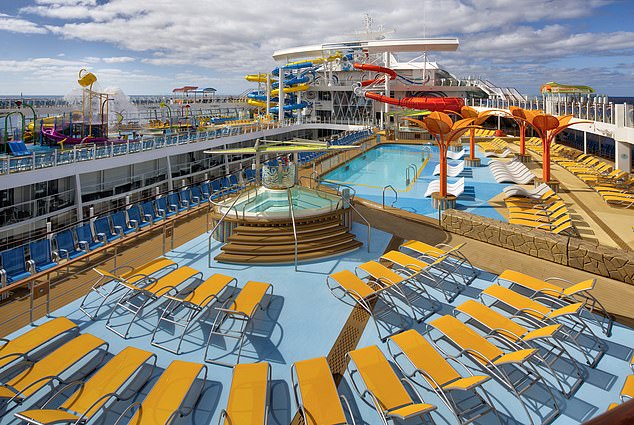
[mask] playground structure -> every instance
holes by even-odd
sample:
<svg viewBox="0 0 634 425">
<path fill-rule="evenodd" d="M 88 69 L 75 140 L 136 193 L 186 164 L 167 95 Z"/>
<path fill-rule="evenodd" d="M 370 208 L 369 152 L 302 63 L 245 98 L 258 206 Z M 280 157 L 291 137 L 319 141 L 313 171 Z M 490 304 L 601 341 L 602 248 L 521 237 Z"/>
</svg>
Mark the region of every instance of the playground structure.
<svg viewBox="0 0 634 425">
<path fill-rule="evenodd" d="M 247 95 L 247 101 L 248 105 L 264 110 L 264 116 L 268 117 L 272 114 L 279 117 L 292 116 L 293 111 L 299 111 L 310 106 L 310 102 L 302 99 L 302 93 L 309 89 L 310 85 L 319 77 L 317 73 L 326 70 L 330 63 L 337 61 L 342 58 L 342 54 L 338 52 L 327 57 L 309 59 L 290 62 L 280 67 L 273 69 L 270 74 L 263 73 L 246 75 L 245 80 L 258 83 L 258 88 Z M 280 104 L 282 109 L 284 113 L 280 115 Z"/>
</svg>

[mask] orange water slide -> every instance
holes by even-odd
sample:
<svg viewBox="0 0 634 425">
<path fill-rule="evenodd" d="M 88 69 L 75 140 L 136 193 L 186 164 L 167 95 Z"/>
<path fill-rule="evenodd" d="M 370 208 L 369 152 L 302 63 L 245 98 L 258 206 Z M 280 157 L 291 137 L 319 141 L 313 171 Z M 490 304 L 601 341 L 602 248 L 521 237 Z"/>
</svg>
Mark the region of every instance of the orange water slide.
<svg viewBox="0 0 634 425">
<path fill-rule="evenodd" d="M 462 98 L 446 97 L 407 97 L 399 99 L 367 91 L 363 92 L 366 98 L 381 102 L 412 109 L 435 111 L 450 111 L 459 112 L 464 105 L 464 101 Z M 397 75 L 394 70 L 376 65 L 355 63 L 354 68 L 367 71 L 379 72 L 389 76 L 390 80 L 394 80 Z M 361 87 L 366 87 L 374 83 L 378 83 L 385 80 L 386 76 L 378 76 L 374 79 L 361 81 Z"/>
</svg>

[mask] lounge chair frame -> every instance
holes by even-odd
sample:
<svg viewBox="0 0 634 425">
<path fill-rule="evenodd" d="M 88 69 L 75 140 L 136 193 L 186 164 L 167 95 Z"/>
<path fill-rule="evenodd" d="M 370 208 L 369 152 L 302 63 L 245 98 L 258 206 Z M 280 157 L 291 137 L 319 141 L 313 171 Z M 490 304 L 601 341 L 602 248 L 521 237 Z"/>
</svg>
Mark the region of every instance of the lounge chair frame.
<svg viewBox="0 0 634 425">
<path fill-rule="evenodd" d="M 291 380 L 294 398 L 297 406 L 302 416 L 304 424 L 308 424 L 307 412 L 304 406 L 302 397 L 297 376 L 296 368 L 295 364 L 293 364 L 290 371 L 291 375 Z M 356 425 L 354 417 L 350 404 L 347 399 L 343 394 L 337 394 L 345 406 L 352 423 L 352 425 Z M 334 423 L 330 425 L 348 425 L 348 422 L 343 422 L 339 423 Z"/>
<path fill-rule="evenodd" d="M 453 246 L 443 243 L 439 243 L 431 247 L 444 252 L 444 254 L 437 257 L 429 254 L 430 251 L 419 251 L 407 245 L 401 245 L 401 248 L 404 248 L 416 253 L 424 260 L 424 255 L 436 259 L 441 257 L 447 260 L 437 264 L 440 266 L 448 266 L 453 268 L 449 271 L 457 271 L 462 276 L 464 284 L 468 285 L 479 275 L 480 271 L 475 267 L 461 250 L 464 247 L 465 243 L 463 243 Z M 466 274 L 463 266 L 466 266 L 467 270 L 469 270 L 469 274 Z"/>
<path fill-rule="evenodd" d="M 112 398 L 122 401 L 128 400 L 133 397 L 138 390 L 143 387 L 153 374 L 156 367 L 157 355 L 152 353 L 146 361 L 137 368 L 122 384 L 115 392 L 104 394 L 98 399 L 84 412 L 75 412 L 69 411 L 69 413 L 78 415 L 78 420 L 73 423 L 74 425 L 85 424 L 101 410 L 101 408 L 97 409 L 88 417 L 88 413 L 95 407 L 103 402 L 102 407 Z M 123 395 L 128 389 L 130 379 L 135 376 L 140 372 L 150 359 L 153 359 L 150 372 L 136 391 L 132 391 L 128 397 L 123 397 Z M 71 388 L 75 387 L 79 387 L 69 398 L 74 396 L 89 380 L 79 380 L 71 382 L 62 387 L 43 404 L 40 409 L 46 409 L 51 403 L 55 399 Z M 46 423 L 42 423 L 27 417 L 21 415 L 20 413 L 15 413 L 16 417 L 28 423 L 38 425 L 47 425 Z M 108 367 L 107 364 L 102 367 Z M 57 408 L 61 410 L 65 409 Z"/>
<path fill-rule="evenodd" d="M 372 392 L 366 388 L 362 391 L 361 390 L 359 384 L 355 378 L 355 375 L 360 373 L 349 353 L 346 353 L 347 366 L 346 371 L 348 373 L 349 381 L 357 394 L 365 403 L 371 407 L 373 407 L 381 419 L 383 425 L 388 425 L 390 411 L 384 410 L 380 402 Z M 422 397 L 411 381 L 406 376 L 400 379 L 402 384 L 407 384 L 412 392 L 418 400 L 418 402 L 413 398 L 412 399 L 413 403 L 425 403 Z M 430 412 L 424 412 L 418 415 L 426 424 L 428 422 L 425 416 L 429 415 Z M 351 365 L 354 365 L 354 369 L 351 370 Z M 361 377 L 361 381 L 363 382 L 363 378 Z"/>
<path fill-rule="evenodd" d="M 553 336 L 536 338 L 529 341 L 507 329 L 503 328 L 490 328 L 477 318 L 465 312 L 454 309 L 454 316 L 459 318 L 461 314 L 466 316 L 465 324 L 471 321 L 476 323 L 478 328 L 486 328 L 487 334 L 487 339 L 492 339 L 498 341 L 503 348 L 514 351 L 533 348 L 539 350 L 534 356 L 536 360 L 536 365 L 542 365 L 555 379 L 561 392 L 566 398 L 570 398 L 584 382 L 584 375 L 579 367 L 577 363 L 557 338 Z M 564 385 L 566 376 L 562 376 L 556 373 L 552 366 L 559 360 L 563 358 L 573 366 L 577 378 L 568 390 Z M 513 318 L 523 319 L 521 317 L 511 316 Z"/>
<path fill-rule="evenodd" d="M 543 313 L 531 308 L 526 308 L 518 309 L 504 301 L 488 294 L 480 293 L 479 298 L 482 303 L 490 307 L 496 307 L 513 315 L 520 318 L 535 328 L 540 328 L 554 324 L 562 324 L 563 328 L 559 332 L 564 336 L 564 340 L 571 343 L 574 347 L 584 355 L 587 365 L 594 369 L 607 350 L 607 345 L 600 339 L 596 335 L 579 314 L 578 312 L 571 312 L 564 315 L 560 315 L 555 319 L 543 315 Z M 580 336 L 584 334 L 594 342 L 593 347 L 583 347 L 579 341 Z M 539 303 L 544 297 L 533 297 L 531 300 Z M 490 297 L 492 301 L 486 304 L 484 296 Z M 591 350 L 596 347 L 597 354 L 592 356 Z M 499 304 L 505 305 L 506 309 L 499 306 Z M 535 317 L 535 315 L 541 316 L 541 318 Z M 544 299 L 548 302 L 549 298 Z"/>
<path fill-rule="evenodd" d="M 270 401 L 271 393 L 270 389 L 272 378 L 271 366 L 267 362 L 267 382 L 266 391 L 267 393 L 265 399 L 266 405 L 265 403 L 264 425 L 268 425 L 268 414 L 270 409 L 271 399 Z M 226 409 L 222 409 L 219 418 L 218 425 L 223 425 L 224 421 L 227 417 L 227 413 Z M 252 425 L 257 425 L 256 423 Z"/>
<path fill-rule="evenodd" d="M 106 322 L 105 327 L 126 340 L 130 329 L 130 328 L 145 306 L 150 304 L 171 292 L 176 293 L 179 286 L 184 282 L 197 276 L 202 279 L 202 272 L 198 271 L 174 285 L 166 285 L 156 292 L 146 290 L 145 287 L 140 287 L 135 284 L 128 284 L 122 281 L 120 282 L 128 289 L 117 302 L 113 308 Z M 132 317 L 127 324 L 125 333 L 122 333 L 113 327 L 110 322 L 118 309 L 122 309 L 132 314 Z M 144 281 L 150 285 L 170 275 L 170 273 L 158 279 L 147 277 Z M 144 298 L 137 306 L 130 301 L 138 297 Z"/>
<path fill-rule="evenodd" d="M 99 276 L 96 282 L 92 285 L 91 289 L 84 297 L 80 305 L 80 310 L 92 320 L 95 320 L 101 308 L 112 295 L 127 287 L 124 283 L 133 278 L 139 278 L 138 283 L 146 279 L 150 279 L 150 275 L 138 273 L 128 276 L 122 277 L 125 273 L 118 273 L 127 269 L 127 273 L 131 273 L 136 269 L 130 265 L 122 265 L 109 272 L 96 268 L 92 268 Z M 89 298 L 93 293 L 102 299 L 98 306 L 95 309 L 92 315 L 86 305 Z M 178 263 L 173 263 L 160 270 L 166 270 L 171 267 L 178 268 Z M 152 263 L 150 262 L 138 267 L 137 269 L 142 269 Z M 107 289 L 104 286 L 109 283 L 113 284 L 111 288 Z"/>
<path fill-rule="evenodd" d="M 526 364 L 515 362 L 506 364 L 501 366 L 511 366 L 523 373 L 523 377 L 513 380 L 510 375 L 487 358 L 486 356 L 475 349 L 467 347 L 463 347 L 441 331 L 428 324 L 426 333 L 439 351 L 444 355 L 449 355 L 438 343 L 442 338 L 449 342 L 459 351 L 456 357 L 463 355 L 471 360 L 472 363 L 484 369 L 483 371 L 493 377 L 509 391 L 514 394 L 522 406 L 531 424 L 535 423 L 524 400 L 521 396 L 532 387 L 540 382 L 546 389 L 553 403 L 553 410 L 547 417 L 542 420 L 542 425 L 548 424 L 555 420 L 561 411 L 554 395 L 544 379 L 531 362 Z M 437 338 L 432 337 L 432 330 L 436 330 L 439 334 Z M 483 336 L 484 340 L 489 340 L 489 338 Z"/>
<path fill-rule="evenodd" d="M 471 388 L 474 395 L 468 399 L 475 397 L 479 399 L 479 404 L 469 408 L 462 409 L 459 404 L 452 395 L 452 390 L 445 391 L 441 385 L 428 373 L 424 370 L 417 368 L 407 355 L 392 339 L 388 339 L 386 346 L 396 365 L 403 375 L 416 384 L 423 386 L 415 378 L 417 374 L 423 376 L 422 380 L 431 391 L 435 393 L 438 397 L 452 413 L 457 421 L 462 425 L 466 425 L 479 419 L 492 411 L 495 415 L 499 423 L 502 424 L 498 411 L 497 412 L 487 391 L 479 384 Z M 470 369 L 465 366 L 459 359 L 446 353 L 442 353 L 443 357 L 448 361 L 450 360 L 460 366 L 470 376 L 474 376 Z M 405 368 L 398 359 L 402 356 L 406 358 L 409 363 L 415 370 L 411 373 L 407 373 Z M 469 419 L 464 417 L 482 406 L 487 406 L 476 415 Z M 445 386 L 455 381 L 451 381 L 444 384 Z M 434 385 L 429 385 L 430 380 Z"/>
<path fill-rule="evenodd" d="M 195 380 L 202 380 L 201 387 L 191 407 L 185 407 L 183 406 L 188 394 L 184 396 L 179 407 L 175 410 L 165 422 L 164 425 L 170 425 L 177 418 L 185 417 L 192 413 L 201 397 L 204 388 L 208 373 L 208 369 L 206 365 L 201 365 L 201 371 Z M 137 408 L 142 410 L 142 402 L 135 402 L 126 408 L 121 414 L 114 425 L 119 425 L 127 413 L 132 412 Z M 199 378 L 199 377 L 202 372 L 203 376 Z"/>
<path fill-rule="evenodd" d="M 433 311 L 425 316 L 418 318 L 413 307 L 408 298 L 399 287 L 391 283 L 376 278 L 373 286 L 367 285 L 375 291 L 368 296 L 364 297 L 352 289 L 348 289 L 343 286 L 335 279 L 329 275 L 326 280 L 327 287 L 336 299 L 343 300 L 346 295 L 352 299 L 356 305 L 363 309 L 372 319 L 380 339 L 383 343 L 387 338 L 401 331 L 401 329 L 387 335 L 382 335 L 377 319 L 380 314 L 390 311 L 399 311 L 393 296 L 396 296 L 407 305 L 412 314 L 412 318 L 419 322 L 432 315 Z M 376 303 L 380 300 L 386 304 L 386 308 L 381 310 L 376 310 Z M 337 289 L 343 291 L 343 296 L 339 296 L 335 292 Z M 401 328 L 405 327 L 405 323 L 401 321 Z M 369 284 L 365 280 L 364 283 Z"/>
<path fill-rule="evenodd" d="M 230 307 L 236 302 L 234 297 L 228 298 L 221 307 L 216 307 L 217 313 L 211 328 L 205 349 L 204 358 L 205 362 L 229 367 L 233 367 L 235 364 L 220 361 L 208 358 L 208 354 L 209 348 L 213 335 L 236 339 L 238 340 L 238 350 L 236 364 L 240 362 L 241 354 L 248 325 L 253 326 L 253 317 L 258 309 L 263 310 L 268 309 L 273 293 L 273 286 L 269 284 L 262 298 L 253 308 L 249 314 L 245 314 Z M 234 330 L 230 327 L 225 329 L 221 329 L 222 324 L 229 318 L 240 323 L 240 327 L 238 331 Z M 268 292 L 269 298 L 265 308 L 261 303 Z M 247 282 L 241 291 L 249 284 Z"/>
<path fill-rule="evenodd" d="M 206 309 L 210 305 L 215 301 L 219 301 L 219 293 L 209 294 L 198 304 L 187 301 L 181 297 L 195 291 L 198 287 L 188 291 L 179 291 L 175 296 L 168 295 L 164 296 L 169 300 L 162 313 L 153 332 L 151 340 L 152 345 L 166 350 L 175 354 L 180 354 L 180 349 L 182 342 L 190 327 L 194 323 L 196 323 Z M 164 344 L 161 344 L 155 341 L 157 332 L 162 322 L 170 323 L 177 327 L 183 328 L 178 340 L 178 344 L 176 349 L 171 348 Z M 180 320 L 175 317 L 179 310 L 188 310 L 188 313 Z M 223 291 L 233 281 L 237 287 L 237 279 L 233 278 L 223 287 Z"/>
<path fill-rule="evenodd" d="M 536 290 L 527 287 L 518 282 L 508 279 L 497 279 L 508 282 L 511 285 L 516 285 L 532 291 L 532 294 L 528 296 L 533 299 L 541 295 L 552 298 L 552 302 L 559 307 L 564 307 L 567 302 L 572 303 L 583 302 L 585 310 L 588 310 L 592 318 L 602 330 L 605 335 L 609 337 L 611 335 L 614 318 L 600 302 L 597 298 L 592 295 L 589 290 L 580 291 L 573 294 L 568 295 L 563 292 L 553 293 L 551 289 L 545 290 Z M 574 285 L 576 283 L 560 277 L 549 277 L 543 280 L 548 283 L 553 282 L 564 282 L 570 285 Z"/>
</svg>

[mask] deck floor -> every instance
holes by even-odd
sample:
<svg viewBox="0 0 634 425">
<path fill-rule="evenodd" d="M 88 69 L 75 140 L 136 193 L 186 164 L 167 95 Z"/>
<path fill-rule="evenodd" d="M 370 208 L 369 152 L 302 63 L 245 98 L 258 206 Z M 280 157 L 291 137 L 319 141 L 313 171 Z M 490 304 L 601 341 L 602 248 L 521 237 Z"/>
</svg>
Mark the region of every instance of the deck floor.
<svg viewBox="0 0 634 425">
<path fill-rule="evenodd" d="M 390 242 L 391 234 L 373 229 L 370 254 L 365 247 L 346 255 L 317 262 L 301 263 L 296 273 L 292 265 L 266 266 L 229 265 L 214 263 L 211 269 L 207 266 L 207 236 L 202 235 L 169 252 L 167 256 L 184 265 L 200 270 L 206 278 L 215 272 L 237 277 L 240 288 L 249 280 L 269 282 L 275 287 L 269 308 L 256 315 L 253 332 L 249 334 L 241 362 L 268 361 L 272 367 L 270 424 L 290 424 L 296 413 L 290 378 L 290 368 L 293 362 L 329 354 L 352 310 L 351 306 L 334 298 L 325 285 L 326 276 L 335 271 L 350 269 L 363 262 L 378 258 Z M 628 365 L 634 339 L 634 330 L 615 324 L 612 337 L 608 338 L 600 334 L 610 347 L 596 369 L 587 369 L 586 381 L 572 398 L 567 400 L 556 393 L 557 399 L 562 405 L 563 413 L 556 419 L 555 424 L 577 424 L 604 411 L 610 403 L 618 401 L 618 395 L 626 375 L 631 372 Z M 203 363 L 204 347 L 214 315 L 209 315 L 186 336 L 182 354 L 178 356 L 149 344 L 160 311 L 158 302 L 145 309 L 140 320 L 132 325 L 129 339 L 125 340 L 105 328 L 106 319 L 114 303 L 114 298 L 102 311 L 97 320 L 91 321 L 78 309 L 80 301 L 75 301 L 54 312 L 53 317 L 66 316 L 79 324 L 83 332 L 93 334 L 110 342 L 110 353 L 114 354 L 130 344 L 158 354 L 158 367 L 152 380 L 134 400 L 141 400 L 161 372 L 174 358 Z M 216 424 L 221 411 L 226 405 L 231 383 L 231 368 L 209 364 L 208 382 L 195 412 L 178 423 L 195 425 Z M 486 387 L 494 395 L 494 403 L 499 410 L 505 423 L 528 423 L 515 400 L 500 385 L 490 381 Z M 351 403 L 358 424 L 379 424 L 377 413 L 352 392 L 347 375 L 338 387 Z M 476 298 L 480 290 L 495 282 L 496 275 L 484 272 L 449 306 L 437 290 L 430 293 L 443 303 L 441 313 L 449 313 L 454 306 L 468 299 Z M 424 401 L 437 405 L 439 410 L 431 415 L 437 424 L 454 423 L 454 419 L 432 393 L 422 390 Z M 25 410 L 46 399 L 46 394 L 41 393 L 1 417 L 0 425 L 20 423 L 13 416 L 14 412 Z M 380 342 L 372 322 L 368 322 L 358 346 L 377 344 L 387 353 L 385 345 Z M 114 403 L 109 412 L 94 423 L 113 424 L 115 418 L 131 401 Z M 221 344 L 212 344 L 209 355 L 230 362 L 235 360 L 235 353 L 227 354 L 227 348 Z M 365 241 L 366 228 L 355 223 L 353 230 L 361 241 Z M 172 338 L 172 329 L 161 329 L 157 335 L 166 339 Z M 496 423 L 493 417 L 485 416 L 478 423 Z M 215 242 L 213 255 L 217 254 L 221 244 Z M 424 323 L 415 325 L 419 330 L 424 331 Z M 27 331 L 27 327 L 11 336 Z M 419 423 L 411 419 L 408 424 Z"/>
</svg>

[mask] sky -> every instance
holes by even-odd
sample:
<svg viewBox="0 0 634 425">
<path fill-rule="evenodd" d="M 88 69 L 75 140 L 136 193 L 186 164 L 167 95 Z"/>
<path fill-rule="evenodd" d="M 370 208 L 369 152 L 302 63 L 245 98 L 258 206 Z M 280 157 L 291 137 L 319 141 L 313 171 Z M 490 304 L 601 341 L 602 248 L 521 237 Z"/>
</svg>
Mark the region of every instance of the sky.
<svg viewBox="0 0 634 425">
<path fill-rule="evenodd" d="M 0 95 L 65 95 L 75 88 L 79 69 L 86 68 L 96 74 L 102 87 L 118 87 L 128 94 L 168 94 L 173 88 L 188 85 L 217 88 L 219 94 L 239 94 L 254 85 L 243 78 L 247 73 L 268 72 L 276 66 L 271 56 L 275 50 L 299 46 L 352 39 L 354 32 L 362 28 L 364 16 L 368 13 L 376 24 L 393 31 L 388 38 L 457 37 L 461 45 L 457 52 L 433 53 L 428 56 L 457 77 L 476 76 L 488 79 L 497 85 L 514 87 L 524 94 L 537 94 L 541 84 L 551 81 L 567 84 L 591 85 L 599 93 L 611 96 L 633 96 L 634 89 L 634 0 L 406 0 L 372 1 L 294 0 L 0 0 Z"/>
</svg>

